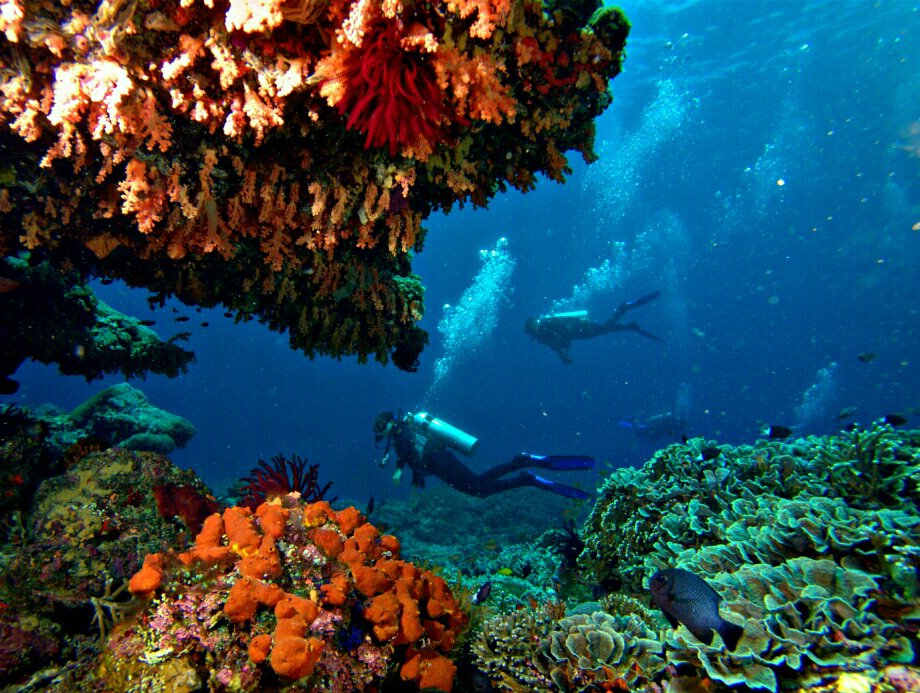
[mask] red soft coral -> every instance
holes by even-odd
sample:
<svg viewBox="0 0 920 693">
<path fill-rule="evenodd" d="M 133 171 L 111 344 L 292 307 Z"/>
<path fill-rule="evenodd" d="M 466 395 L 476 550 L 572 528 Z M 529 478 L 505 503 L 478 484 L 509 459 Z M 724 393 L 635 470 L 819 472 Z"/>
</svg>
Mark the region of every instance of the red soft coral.
<svg viewBox="0 0 920 693">
<path fill-rule="evenodd" d="M 399 21 L 379 19 L 367 27 L 360 47 L 352 49 L 344 60 L 343 73 L 337 77 L 345 83 L 344 95 L 337 105 L 339 112 L 348 116 L 347 127 L 366 134 L 365 148 L 378 147 L 388 143 L 390 156 L 395 156 L 401 147 L 426 150 L 444 139 L 443 123 L 449 117 L 444 94 L 438 85 L 434 69 L 427 54 L 419 49 L 406 49 L 403 45 L 404 32 Z"/>
<path fill-rule="evenodd" d="M 256 467 L 252 468 L 249 476 L 241 480 L 243 484 L 240 501 L 243 506 L 254 508 L 267 500 L 293 492 L 298 492 L 305 501 L 314 502 L 323 499 L 328 491 L 332 482 L 321 485 L 318 480 L 319 464 L 307 465 L 307 461 L 294 453 L 290 460 L 279 454 L 271 458 L 271 466 L 260 458 Z M 327 500 L 334 501 L 336 496 Z"/>
</svg>

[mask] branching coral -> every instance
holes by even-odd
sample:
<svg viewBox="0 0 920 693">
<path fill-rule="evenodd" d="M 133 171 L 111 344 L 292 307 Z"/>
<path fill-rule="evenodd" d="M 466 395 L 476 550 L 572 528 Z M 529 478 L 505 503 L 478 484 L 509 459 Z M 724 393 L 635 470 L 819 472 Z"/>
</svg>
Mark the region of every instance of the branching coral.
<svg viewBox="0 0 920 693">
<path fill-rule="evenodd" d="M 535 668 L 532 663 L 539 656 L 541 645 L 548 637 L 558 616 L 551 607 L 545 605 L 538 609 L 522 609 L 494 617 L 483 624 L 478 637 L 471 646 L 478 666 L 496 682 L 503 682 L 509 690 L 548 690 L 553 683 L 548 674 Z"/>
</svg>

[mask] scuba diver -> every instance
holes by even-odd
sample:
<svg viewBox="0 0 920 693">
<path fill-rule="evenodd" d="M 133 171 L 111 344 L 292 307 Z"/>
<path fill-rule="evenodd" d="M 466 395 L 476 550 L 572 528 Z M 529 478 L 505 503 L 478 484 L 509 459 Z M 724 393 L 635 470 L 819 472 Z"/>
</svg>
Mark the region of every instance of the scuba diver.
<svg viewBox="0 0 920 693">
<path fill-rule="evenodd" d="M 393 479 L 398 482 L 405 466 L 412 470 L 412 485 L 422 488 L 428 475 L 437 477 L 453 488 L 466 494 L 482 498 L 518 487 L 535 487 L 567 498 L 580 499 L 590 498 L 587 492 L 543 478 L 526 468 L 531 467 L 554 471 L 585 470 L 594 469 L 594 459 L 586 456 L 545 456 L 522 453 L 505 463 L 497 465 L 481 473 L 477 473 L 461 461 L 451 450 L 470 456 L 478 449 L 478 439 L 425 412 L 410 413 L 398 418 L 391 412 L 382 412 L 374 421 L 375 444 L 379 447 L 385 440 L 385 450 L 381 466 L 386 464 L 393 452 L 396 457 L 396 469 Z M 520 471 L 517 475 L 505 478 L 508 473 Z"/>
<path fill-rule="evenodd" d="M 545 315 L 538 318 L 529 318 L 525 325 L 525 333 L 554 350 L 567 365 L 573 362 L 567 353 L 574 339 L 587 339 L 610 332 L 627 331 L 634 331 L 650 339 L 661 342 L 665 341 L 645 330 L 635 321 L 623 324 L 618 323 L 628 311 L 642 306 L 656 299 L 661 293 L 657 291 L 633 301 L 621 303 L 606 322 L 594 322 L 588 318 L 588 312 L 584 310 Z"/>
</svg>

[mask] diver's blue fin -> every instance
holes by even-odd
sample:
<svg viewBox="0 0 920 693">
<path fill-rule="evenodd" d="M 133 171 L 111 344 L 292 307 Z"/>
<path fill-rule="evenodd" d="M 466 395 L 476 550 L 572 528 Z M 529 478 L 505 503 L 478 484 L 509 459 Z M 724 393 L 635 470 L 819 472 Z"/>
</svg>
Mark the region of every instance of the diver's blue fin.
<svg viewBox="0 0 920 693">
<path fill-rule="evenodd" d="M 590 498 L 590 494 L 580 489 L 555 482 L 537 475 L 529 471 L 525 471 L 520 475 L 530 480 L 531 485 L 567 498 L 583 500 Z"/>
<path fill-rule="evenodd" d="M 623 304 L 623 305 L 627 310 L 636 308 L 644 305 L 658 298 L 660 294 L 660 291 L 656 291 L 637 299 Z"/>
<path fill-rule="evenodd" d="M 527 453 L 522 453 L 519 457 L 527 460 L 534 466 L 543 469 L 558 471 L 585 470 L 593 469 L 596 463 L 592 457 L 576 455 L 539 455 Z"/>
<path fill-rule="evenodd" d="M 648 428 L 648 425 L 644 423 L 640 423 L 635 417 L 630 417 L 628 418 L 619 420 L 618 424 L 620 427 L 637 430 L 643 430 Z"/>
<path fill-rule="evenodd" d="M 634 331 L 645 337 L 663 343 L 665 340 L 651 333 L 644 329 L 635 321 L 631 321 L 631 322 L 622 326 L 622 328 Z"/>
</svg>

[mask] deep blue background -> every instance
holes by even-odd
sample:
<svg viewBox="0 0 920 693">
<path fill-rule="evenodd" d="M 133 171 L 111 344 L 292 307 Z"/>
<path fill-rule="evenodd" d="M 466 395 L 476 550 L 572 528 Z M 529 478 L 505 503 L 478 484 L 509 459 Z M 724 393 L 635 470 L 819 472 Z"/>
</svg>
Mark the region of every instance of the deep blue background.
<svg viewBox="0 0 920 693">
<path fill-rule="evenodd" d="M 152 377 L 137 383 L 156 405 L 192 420 L 199 434 L 172 460 L 195 469 L 218 490 L 276 452 L 296 452 L 319 464 L 341 498 L 405 494 L 378 465 L 369 427 L 379 410 L 426 407 L 483 439 L 473 465 L 483 468 L 521 451 L 586 453 L 612 466 L 641 463 L 657 446 L 616 425 L 623 416 L 645 417 L 674 408 L 681 383 L 689 389 L 689 433 L 734 443 L 754 440 L 763 422 L 799 424 L 801 405 L 821 369 L 836 361 L 834 394 L 799 431 L 804 434 L 833 431 L 840 408 L 855 405 L 860 422 L 918 405 L 920 230 L 920 163 L 917 137 L 909 137 L 910 124 L 920 121 L 920 12 L 907 2 L 622 2 L 633 25 L 624 72 L 612 83 L 616 102 L 598 122 L 599 161 L 588 168 L 572 154 L 574 174 L 564 187 L 544 180 L 533 193 L 500 195 L 487 210 L 464 209 L 429 219 L 425 250 L 413 263 L 427 286 L 425 326 L 433 336 L 418 373 L 325 359 L 310 361 L 287 347 L 287 339 L 255 324 L 234 325 L 218 311 L 179 310 L 194 319 L 172 329 L 170 308 L 149 314 L 143 295 L 115 285 L 98 287 L 99 296 L 127 314 L 155 318 L 162 338 L 192 326 L 197 363 L 179 380 Z M 618 303 L 660 288 L 661 299 L 631 315 L 668 341 L 664 346 L 626 332 L 575 344 L 570 367 L 522 333 L 525 319 L 559 304 L 606 258 L 620 268 L 611 288 L 578 305 L 603 319 Z M 504 235 L 517 266 L 502 296 L 478 298 L 499 301 L 499 321 L 473 353 L 457 355 L 454 368 L 426 401 L 436 359 L 445 354 L 437 327 L 444 303 L 456 303 L 480 268 L 479 252 Z M 28 363 L 16 375 L 23 387 L 9 402 L 72 407 L 117 378 L 89 384 Z M 872 351 L 877 360 L 862 364 L 856 355 Z M 598 478 L 586 473 L 580 481 L 591 487 Z"/>
</svg>

